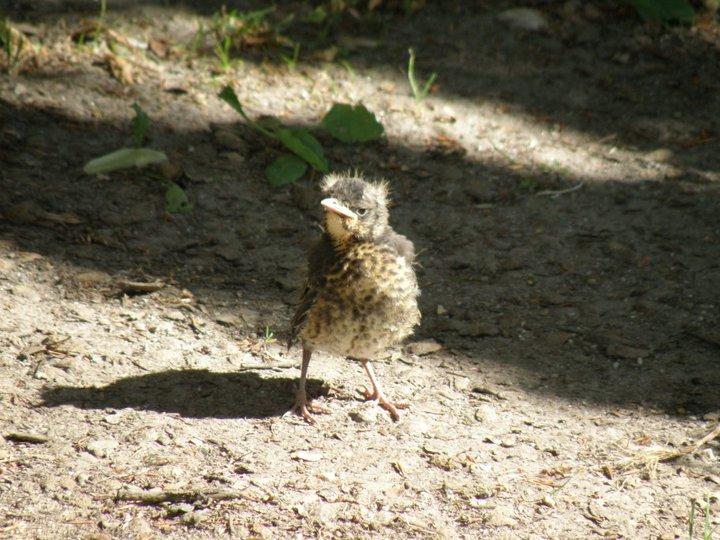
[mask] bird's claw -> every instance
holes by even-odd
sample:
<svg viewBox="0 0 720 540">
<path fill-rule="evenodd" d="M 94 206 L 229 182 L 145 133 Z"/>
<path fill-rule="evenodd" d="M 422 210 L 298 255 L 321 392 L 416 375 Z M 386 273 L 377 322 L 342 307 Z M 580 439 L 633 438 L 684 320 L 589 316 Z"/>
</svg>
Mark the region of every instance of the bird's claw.
<svg viewBox="0 0 720 540">
<path fill-rule="evenodd" d="M 390 413 L 392 420 L 396 422 L 400 420 L 400 415 L 397 409 L 405 409 L 409 408 L 409 404 L 401 402 L 391 402 L 381 393 L 376 389 L 373 391 L 368 390 L 367 387 L 363 387 L 362 393 L 366 401 L 377 401 L 378 405 Z"/>
<path fill-rule="evenodd" d="M 297 399 L 292 408 L 292 412 L 294 412 L 301 416 L 308 424 L 315 425 L 316 421 L 313 417 L 311 413 L 320 414 L 329 414 L 330 410 L 324 407 L 312 404 L 310 400 L 304 399 Z"/>
</svg>

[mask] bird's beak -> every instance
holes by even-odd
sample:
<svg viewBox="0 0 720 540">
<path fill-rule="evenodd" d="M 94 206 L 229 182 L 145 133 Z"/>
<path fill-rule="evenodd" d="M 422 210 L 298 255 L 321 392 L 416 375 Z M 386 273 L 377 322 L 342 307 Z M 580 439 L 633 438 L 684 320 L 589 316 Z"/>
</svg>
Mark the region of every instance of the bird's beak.
<svg viewBox="0 0 720 540">
<path fill-rule="evenodd" d="M 321 205 L 323 206 L 326 211 L 332 212 L 342 217 L 347 218 L 354 219 L 358 216 L 351 210 L 345 206 L 340 203 L 337 199 L 333 198 L 326 198 L 321 201 Z"/>
</svg>

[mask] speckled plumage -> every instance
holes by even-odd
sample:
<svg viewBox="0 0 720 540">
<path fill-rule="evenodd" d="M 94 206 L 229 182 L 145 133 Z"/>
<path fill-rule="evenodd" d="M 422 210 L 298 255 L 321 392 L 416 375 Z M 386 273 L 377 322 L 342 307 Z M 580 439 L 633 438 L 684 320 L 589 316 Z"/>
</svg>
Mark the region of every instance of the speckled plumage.
<svg viewBox="0 0 720 540">
<path fill-rule="evenodd" d="M 397 418 L 395 407 L 385 399 L 367 362 L 385 349 L 398 343 L 411 334 L 421 317 L 416 303 L 419 290 L 413 266 L 415 249 L 408 239 L 394 232 L 388 223 L 386 185 L 369 183 L 358 177 L 330 175 L 323 182 L 323 193 L 340 205 L 342 215 L 334 211 L 326 210 L 324 224 L 325 231 L 308 252 L 308 279 L 296 313 L 291 324 L 290 342 L 299 337 L 303 343 L 305 372 L 311 351 L 320 350 L 362 361 L 373 383 L 371 397 L 375 398 Z M 312 421 L 305 408 L 304 380 L 301 376 L 301 388 L 296 406 L 307 420 Z"/>
</svg>

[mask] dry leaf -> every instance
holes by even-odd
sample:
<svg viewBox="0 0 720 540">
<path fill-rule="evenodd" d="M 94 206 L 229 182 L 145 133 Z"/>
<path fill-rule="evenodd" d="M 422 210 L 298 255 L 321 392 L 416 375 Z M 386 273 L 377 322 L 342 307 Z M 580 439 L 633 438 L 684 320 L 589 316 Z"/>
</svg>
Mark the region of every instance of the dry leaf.
<svg viewBox="0 0 720 540">
<path fill-rule="evenodd" d="M 150 51 L 160 58 L 167 58 L 169 51 L 169 44 L 167 41 L 159 39 L 149 39 L 148 46 Z"/>
<path fill-rule="evenodd" d="M 113 54 L 108 54 L 105 59 L 110 73 L 114 78 L 124 85 L 131 85 L 134 81 L 133 70 L 131 65 L 125 60 Z"/>
</svg>

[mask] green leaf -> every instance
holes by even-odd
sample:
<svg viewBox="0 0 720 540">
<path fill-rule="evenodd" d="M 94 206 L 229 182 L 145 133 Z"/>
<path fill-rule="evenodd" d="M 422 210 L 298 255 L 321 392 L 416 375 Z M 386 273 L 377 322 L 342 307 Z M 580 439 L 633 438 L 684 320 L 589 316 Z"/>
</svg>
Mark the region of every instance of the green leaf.
<svg viewBox="0 0 720 540">
<path fill-rule="evenodd" d="M 695 17 L 695 12 L 690 3 L 686 0 L 628 0 L 635 8 L 638 13 L 645 19 L 650 19 L 657 20 L 664 23 L 677 22 L 685 24 L 693 24 Z"/>
<path fill-rule="evenodd" d="M 314 24 L 319 24 L 323 22 L 327 17 L 327 13 L 325 9 L 322 5 L 318 5 L 307 15 L 307 21 Z"/>
<path fill-rule="evenodd" d="M 277 187 L 294 182 L 302 176 L 307 171 L 307 163 L 294 155 L 288 154 L 284 154 L 277 159 L 268 166 L 265 171 L 266 176 L 269 182 L 273 187 Z"/>
<path fill-rule="evenodd" d="M 245 112 L 234 90 L 227 84 L 218 95 L 218 97 L 227 103 L 240 114 L 245 121 L 252 127 L 263 134 L 271 138 L 276 138 L 274 133 L 270 131 L 260 124 L 250 119 Z"/>
<path fill-rule="evenodd" d="M 303 128 L 300 128 L 292 130 L 292 134 L 299 139 L 319 156 L 324 158 L 324 151 L 320 142 L 306 129 Z"/>
<path fill-rule="evenodd" d="M 85 165 L 83 170 L 87 174 L 101 174 L 123 169 L 134 167 L 140 168 L 151 164 L 164 162 L 168 159 L 165 153 L 147 148 L 123 148 L 116 151 L 92 160 Z"/>
<path fill-rule="evenodd" d="M 361 142 L 365 142 L 379 138 L 383 134 L 384 130 L 383 126 L 379 123 L 374 115 L 364 105 L 360 104 L 354 107 L 348 104 L 335 103 L 322 120 L 321 125 L 324 128 L 334 137 L 339 140 L 346 143 Z"/>
<path fill-rule="evenodd" d="M 136 148 L 141 147 L 144 141 L 150 125 L 150 119 L 136 101 L 132 106 L 135 111 L 135 116 L 132 121 L 131 127 L 132 131 L 133 145 Z"/>
<path fill-rule="evenodd" d="M 169 182 L 167 185 L 167 189 L 165 193 L 165 210 L 169 213 L 189 213 L 192 209 L 192 205 L 189 201 L 186 193 L 180 186 L 173 182 Z"/>
<path fill-rule="evenodd" d="M 221 91 L 218 95 L 218 97 L 227 103 L 241 115 L 245 118 L 246 115 L 242 106 L 236 94 L 232 88 L 228 84 Z"/>
<path fill-rule="evenodd" d="M 305 130 L 297 130 L 294 132 L 286 128 L 283 128 L 276 131 L 277 138 L 281 141 L 284 146 L 313 166 L 317 170 L 321 172 L 326 172 L 329 170 L 327 161 L 322 154 L 322 148 L 317 140 L 309 133 Z M 320 152 L 316 151 L 319 147 Z M 301 132 L 298 136 L 298 131 Z"/>
</svg>

